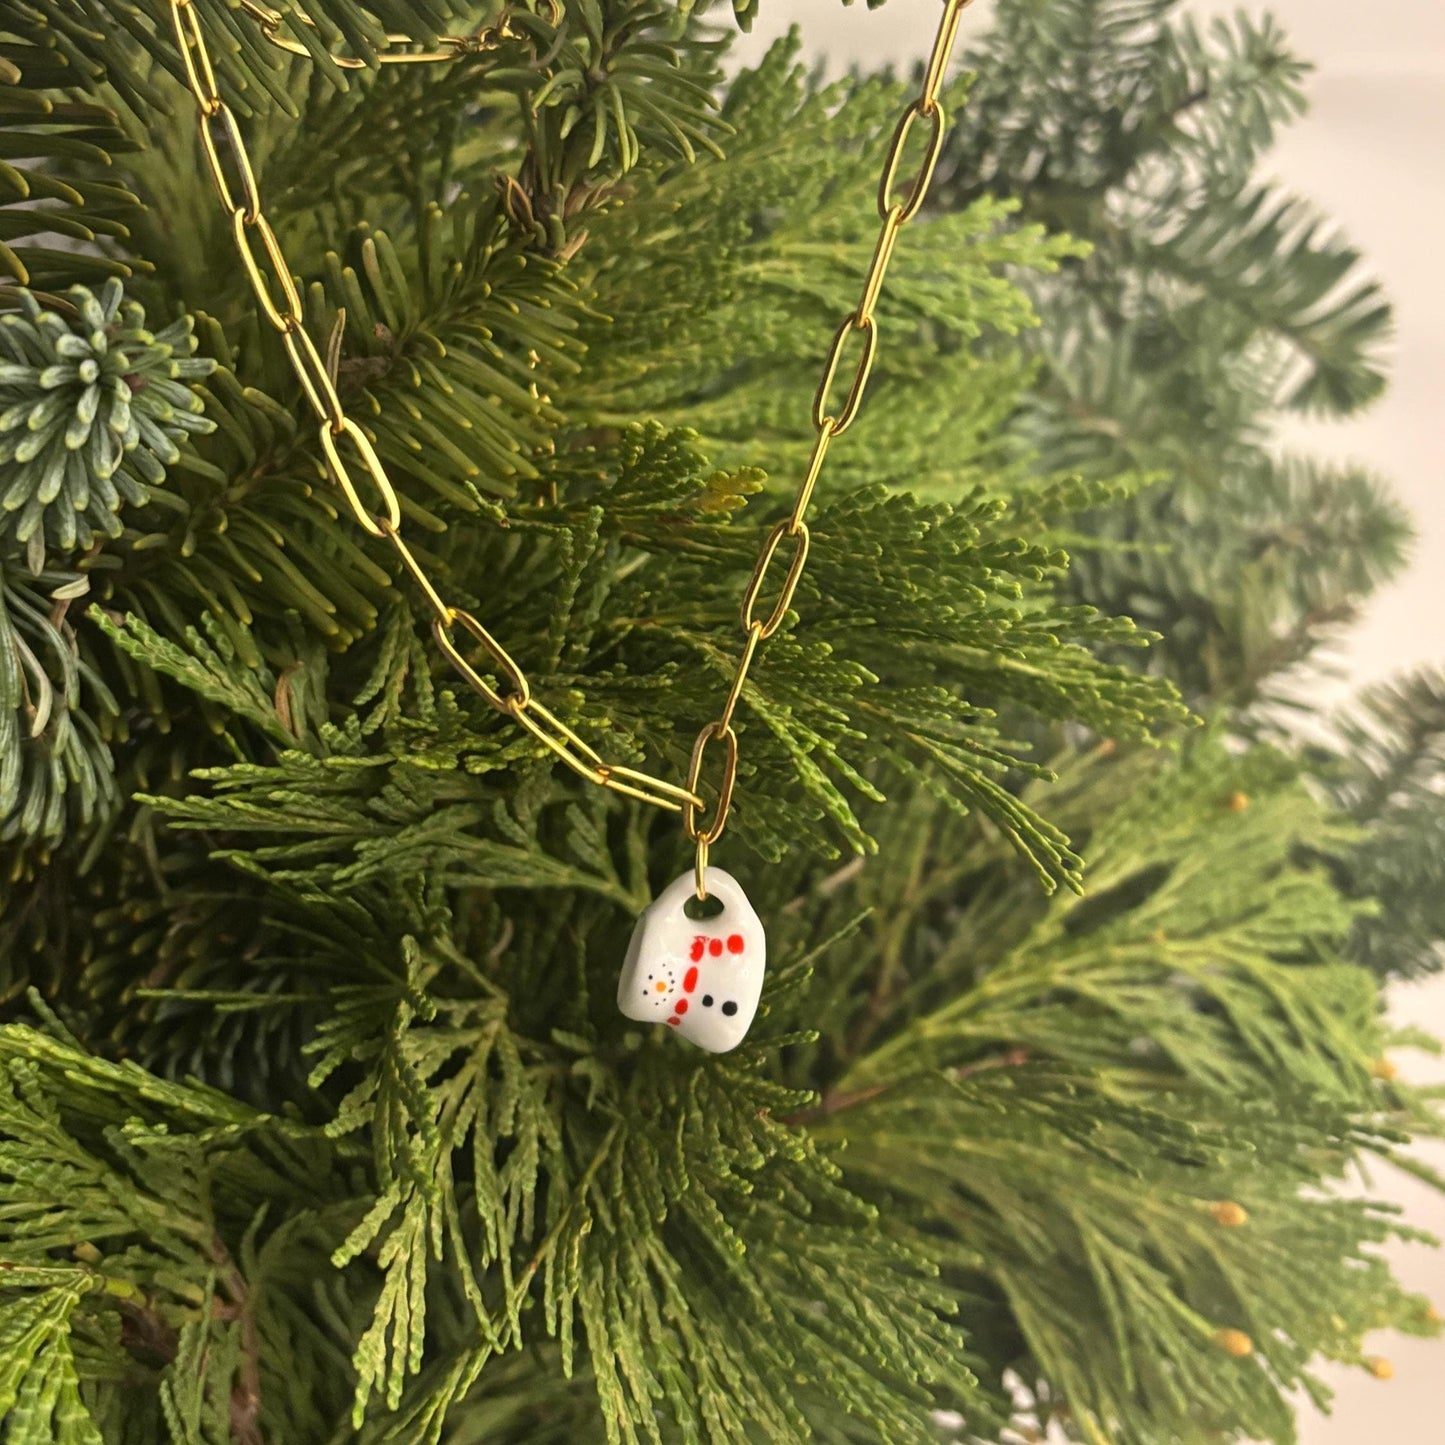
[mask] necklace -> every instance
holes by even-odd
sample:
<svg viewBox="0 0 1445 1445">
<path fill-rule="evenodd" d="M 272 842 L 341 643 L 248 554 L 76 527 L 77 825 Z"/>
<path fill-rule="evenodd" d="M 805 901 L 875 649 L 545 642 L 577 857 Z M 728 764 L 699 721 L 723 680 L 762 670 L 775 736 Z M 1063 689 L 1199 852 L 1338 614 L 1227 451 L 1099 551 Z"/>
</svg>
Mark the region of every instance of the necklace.
<svg viewBox="0 0 1445 1445">
<path fill-rule="evenodd" d="M 805 516 L 831 444 L 858 416 L 878 343 L 876 305 L 900 232 L 920 212 L 942 147 L 947 117 L 938 96 L 967 0 L 946 0 L 918 94 L 902 112 L 886 154 L 877 197 L 881 226 L 858 302 L 834 332 L 811 408 L 815 442 L 790 512 L 767 534 L 738 609 L 743 641 L 731 686 L 717 718 L 698 731 L 683 785 L 606 760 L 537 698 L 524 669 L 473 614 L 447 603 L 402 536 L 400 500 L 368 436 L 343 408 L 332 373 L 304 326 L 300 297 L 280 243 L 264 214 L 258 182 L 235 115 L 220 93 L 195 0 L 169 0 L 186 83 L 198 106 L 201 147 L 260 314 L 278 333 L 302 392 L 316 417 L 322 456 L 359 526 L 390 544 L 430 610 L 432 634 L 441 653 L 470 687 L 589 782 L 678 814 L 695 849 L 695 868 L 668 886 L 638 919 L 619 980 L 618 1008 L 635 1021 L 662 1022 L 707 1051 L 724 1052 L 742 1043 L 761 996 L 766 950 L 765 930 L 735 878 L 709 864 L 709 851 L 724 833 L 735 792 L 739 743 L 732 723 L 758 649 L 785 621 L 807 561 L 811 538 Z M 541 0 L 544 17 L 516 8 L 474 35 L 441 37 L 436 48 L 426 50 L 405 35 L 391 35 L 374 60 L 382 64 L 434 63 L 481 53 L 558 28 L 564 20 L 560 0 Z M 315 23 L 294 9 L 288 16 L 254 0 L 239 0 L 267 42 L 296 56 L 313 54 Z M 900 199 L 900 172 L 913 129 L 922 122 L 927 132 L 919 168 Z M 840 407 L 832 403 L 845 355 L 852 351 L 852 375 Z M 496 686 L 461 650 L 470 640 L 494 670 Z M 704 785 L 705 766 L 714 744 L 722 753 L 716 780 Z M 313 33 L 312 48 L 287 33 L 288 22 Z M 343 69 L 365 68 L 365 58 L 332 56 Z M 379 505 L 367 506 L 357 485 L 370 486 Z M 775 568 L 782 572 L 769 595 L 763 590 Z"/>
</svg>

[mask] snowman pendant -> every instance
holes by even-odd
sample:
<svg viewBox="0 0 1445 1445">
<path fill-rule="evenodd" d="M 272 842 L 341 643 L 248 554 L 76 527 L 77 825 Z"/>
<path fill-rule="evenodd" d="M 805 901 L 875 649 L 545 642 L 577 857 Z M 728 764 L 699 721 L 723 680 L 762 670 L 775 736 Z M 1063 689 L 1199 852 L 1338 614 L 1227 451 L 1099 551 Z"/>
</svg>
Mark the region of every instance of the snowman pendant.
<svg viewBox="0 0 1445 1445">
<path fill-rule="evenodd" d="M 695 894 L 695 874 L 690 871 L 670 884 L 637 920 L 619 981 L 618 1006 L 626 1017 L 643 1022 L 664 1022 L 690 1042 L 711 1053 L 727 1052 L 742 1042 L 754 1018 L 762 988 L 766 951 L 764 928 L 737 881 L 724 870 L 708 867 L 705 872 L 706 893 L 723 905 L 719 914 L 697 921 L 686 916 L 685 905 Z"/>
</svg>

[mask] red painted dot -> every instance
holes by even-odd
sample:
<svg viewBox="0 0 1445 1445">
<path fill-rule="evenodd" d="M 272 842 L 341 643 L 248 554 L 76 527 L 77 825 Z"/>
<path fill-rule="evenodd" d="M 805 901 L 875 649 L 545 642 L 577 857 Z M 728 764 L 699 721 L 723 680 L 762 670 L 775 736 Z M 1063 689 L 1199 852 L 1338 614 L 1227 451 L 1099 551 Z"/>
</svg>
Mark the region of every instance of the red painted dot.
<svg viewBox="0 0 1445 1445">
<path fill-rule="evenodd" d="M 715 957 L 720 956 L 723 950 L 723 942 L 719 939 L 715 938 L 710 941 L 708 946 L 710 954 Z"/>
<path fill-rule="evenodd" d="M 683 1015 L 687 1010 L 689 1005 L 687 999 L 678 999 L 674 1005 L 674 1010 L 677 1015 Z"/>
<path fill-rule="evenodd" d="M 690 951 L 690 957 L 693 962 L 697 962 L 703 957 L 707 940 L 702 936 L 697 936 L 692 943 Z"/>
<path fill-rule="evenodd" d="M 690 993 L 695 989 L 698 978 L 698 970 L 695 966 L 688 969 L 684 977 L 683 986 L 685 992 Z"/>
<path fill-rule="evenodd" d="M 675 1026 L 680 1024 L 680 1018 L 675 1015 L 670 1017 L 665 1021 L 670 1025 Z"/>
<path fill-rule="evenodd" d="M 742 935 L 738 934 L 731 934 L 727 940 L 727 947 L 729 951 L 734 954 L 741 954 L 744 949 L 744 941 Z"/>
</svg>

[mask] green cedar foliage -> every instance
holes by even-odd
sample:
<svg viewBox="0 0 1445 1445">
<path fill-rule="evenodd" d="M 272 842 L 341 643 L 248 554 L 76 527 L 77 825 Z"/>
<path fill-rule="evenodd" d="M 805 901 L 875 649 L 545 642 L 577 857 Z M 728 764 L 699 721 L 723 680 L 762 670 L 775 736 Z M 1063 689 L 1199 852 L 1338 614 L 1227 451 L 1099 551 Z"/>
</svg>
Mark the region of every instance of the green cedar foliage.
<svg viewBox="0 0 1445 1445">
<path fill-rule="evenodd" d="M 1288 1391 L 1324 1396 L 1312 1360 L 1361 1362 L 1368 1329 L 1430 1330 L 1428 1306 L 1391 1279 L 1377 1248 L 1403 1226 L 1329 1187 L 1430 1124 L 1430 1100 L 1381 1075 L 1388 1034 L 1370 973 L 1345 960 L 1383 887 L 1364 863 L 1380 808 L 1350 801 L 1371 756 L 1341 745 L 1333 814 L 1287 754 L 1201 732 L 1172 752 L 1145 744 L 1186 717 L 1171 688 L 1138 665 L 1145 636 L 1069 580 L 1063 543 L 1096 547 L 1160 464 L 1157 454 L 1089 463 L 1050 445 L 1038 420 L 1065 372 L 1019 338 L 1060 335 L 1084 250 L 1001 169 L 908 233 L 879 310 L 883 347 L 865 416 L 830 457 L 799 602 L 742 694 L 739 797 L 725 852 L 769 924 L 771 966 L 759 1024 L 736 1053 L 708 1058 L 624 1023 L 611 1004 L 632 917 L 689 859 L 675 823 L 579 783 L 444 671 L 393 559 L 347 520 L 272 334 L 257 320 L 206 177 L 161 0 L 21 0 L 2 23 L 25 106 L 3 113 L 10 149 L 68 188 L 57 216 L 125 220 L 25 264 L 32 288 L 123 276 L 130 301 L 197 340 L 213 371 L 185 374 L 207 417 L 88 550 L 2 553 L 0 784 L 6 863 L 0 917 L 0 1433 L 19 1442 L 497 1442 L 995 1441 L 1033 1422 L 1090 1445 L 1293 1438 Z M 811 86 L 790 43 L 723 85 L 717 37 L 659 0 L 565 0 L 560 25 L 517 11 L 515 39 L 452 65 L 347 75 L 323 53 L 475 24 L 474 8 L 441 0 L 318 0 L 287 30 L 318 53 L 292 63 L 223 0 L 198 4 L 316 336 L 336 340 L 338 387 L 397 479 L 409 536 L 447 595 L 494 626 L 561 717 L 616 755 L 676 774 L 731 676 L 741 585 L 805 458 L 815 368 L 868 258 L 876 167 L 906 90 L 887 78 Z M 1367 334 L 1322 387 L 1370 390 Z M 35 119 L 81 105 L 94 133 L 85 146 Z M 980 76 L 976 94 L 1002 156 L 1011 134 Z M 1225 124 L 1199 154 L 1242 145 Z M 4 483 L 36 484 L 17 453 Z M 1105 104 L 1081 74 L 1075 104 Z"/>
<path fill-rule="evenodd" d="M 70 1329 L 94 1361 L 91 1410 L 104 1419 L 120 1373 L 136 1420 L 183 1392 L 198 1412 L 228 1391 L 233 1422 L 255 1364 L 265 1438 L 318 1439 L 314 1403 L 355 1388 L 372 1405 L 357 1439 L 439 1438 L 444 1411 L 457 1438 L 655 1439 L 654 1406 L 723 1441 L 761 1419 L 773 1438 L 934 1440 L 930 1410 L 961 1413 L 984 1439 L 1012 1415 L 1005 1369 L 1092 1440 L 1210 1439 L 1217 1431 L 1290 1439 L 1282 1386 L 1324 1390 L 1308 1371 L 1312 1355 L 1359 1362 L 1363 1332 L 1383 1322 L 1425 1330 L 1426 1306 L 1392 1284 L 1370 1248 L 1399 1227 L 1375 1207 L 1316 1192 L 1363 1153 L 1392 1154 L 1404 1099 L 1372 1075 L 1383 1035 L 1368 976 L 1329 952 L 1354 910 L 1296 851 L 1331 828 L 1284 758 L 1259 751 L 1239 760 L 1209 739 L 1174 763 L 1155 753 L 1097 752 L 1071 763 L 1053 797 L 1070 820 L 1091 820 L 1097 892 L 1050 903 L 1010 851 L 921 791 L 879 810 L 880 856 L 829 875 L 799 856 L 759 875 L 779 955 L 755 1037 L 736 1055 L 705 1062 L 612 1022 L 609 995 L 629 910 L 567 881 L 541 911 L 516 884 L 463 917 L 448 883 L 413 874 L 408 897 L 387 896 L 396 876 L 342 893 L 292 886 L 270 905 L 229 988 L 166 989 L 172 1031 L 190 1015 L 261 1019 L 229 1066 L 251 1075 L 300 1010 L 312 1018 L 309 1086 L 270 1084 L 315 1122 L 257 1111 L 221 1094 L 94 1058 L 56 1031 L 12 1025 L 0 1038 L 13 1086 L 3 1116 L 7 1260 L 67 1282 L 80 1297 Z M 1225 1329 L 1248 1334 L 1256 1353 L 1233 1359 L 1214 1340 Z M 227 1027 L 192 1062 L 218 1070 Z M 188 1355 L 185 1341 L 200 1329 L 215 1347 Z M 1307 1289 L 1292 1262 L 1312 1259 Z"/>
</svg>

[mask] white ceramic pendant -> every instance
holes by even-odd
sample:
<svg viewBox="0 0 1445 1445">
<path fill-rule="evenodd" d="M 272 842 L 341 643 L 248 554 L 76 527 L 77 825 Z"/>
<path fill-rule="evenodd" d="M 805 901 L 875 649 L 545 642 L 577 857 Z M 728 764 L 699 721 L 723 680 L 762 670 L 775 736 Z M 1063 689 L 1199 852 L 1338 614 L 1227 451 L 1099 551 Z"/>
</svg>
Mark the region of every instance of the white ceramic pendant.
<svg viewBox="0 0 1445 1445">
<path fill-rule="evenodd" d="M 695 875 L 691 871 L 671 883 L 637 920 L 619 982 L 618 1002 L 621 1013 L 636 1021 L 666 1023 L 688 1041 L 710 1052 L 727 1052 L 742 1042 L 753 1020 L 761 994 L 766 954 L 765 929 L 736 880 L 724 870 L 708 867 L 705 876 L 707 893 L 724 905 L 719 913 L 702 921 L 689 918 L 684 908 L 695 892 Z"/>
</svg>

